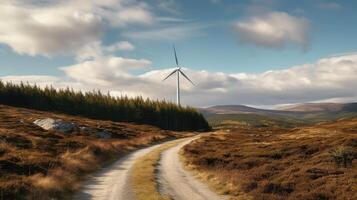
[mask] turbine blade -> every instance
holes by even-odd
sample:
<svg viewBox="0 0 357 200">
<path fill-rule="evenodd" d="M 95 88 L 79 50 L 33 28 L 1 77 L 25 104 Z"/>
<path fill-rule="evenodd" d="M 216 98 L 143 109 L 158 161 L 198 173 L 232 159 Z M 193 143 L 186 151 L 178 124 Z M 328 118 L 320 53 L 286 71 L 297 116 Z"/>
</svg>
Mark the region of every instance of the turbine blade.
<svg viewBox="0 0 357 200">
<path fill-rule="evenodd" d="M 173 49 L 174 47 L 174 54 L 177 68 L 179 65 L 177 55 L 176 50 L 174 45 Z"/>
<path fill-rule="evenodd" d="M 196 85 L 188 78 L 188 76 L 185 75 L 187 74 L 184 74 L 180 69 L 179 72 L 190 82 L 191 82 L 192 85 Z"/>
<path fill-rule="evenodd" d="M 162 80 L 163 81 L 165 81 L 167 79 L 176 72 L 177 72 L 177 69 L 175 69 L 175 70 L 171 72 L 168 76 L 165 76 L 167 77 Z"/>
</svg>

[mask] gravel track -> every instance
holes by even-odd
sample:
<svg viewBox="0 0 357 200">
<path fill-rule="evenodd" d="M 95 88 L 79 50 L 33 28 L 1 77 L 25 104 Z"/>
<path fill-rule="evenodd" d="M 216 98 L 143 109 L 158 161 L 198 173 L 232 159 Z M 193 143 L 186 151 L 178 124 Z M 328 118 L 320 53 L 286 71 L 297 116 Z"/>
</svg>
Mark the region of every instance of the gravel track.
<svg viewBox="0 0 357 200">
<path fill-rule="evenodd" d="M 107 167 L 95 174 L 85 182 L 81 189 L 79 193 L 75 195 L 73 199 L 78 200 L 130 200 L 135 199 L 131 189 L 130 190 L 129 177 L 130 171 L 133 165 L 137 159 L 143 156 L 149 152 L 165 143 L 164 143 L 138 150 L 122 158 L 111 165 Z"/>
<path fill-rule="evenodd" d="M 166 141 L 165 143 L 159 144 L 153 146 L 138 150 L 124 157 L 90 177 L 83 185 L 81 190 L 75 195 L 73 199 L 78 200 L 136 200 L 130 187 L 129 178 L 131 171 L 131 169 L 136 160 L 153 150 L 167 143 Z M 177 145 L 162 152 L 162 155 L 158 167 L 158 171 L 157 173 L 160 192 L 168 195 L 177 200 L 218 200 L 225 199 L 225 197 L 218 195 L 212 191 L 204 184 L 198 180 L 188 171 L 184 170 L 179 158 L 179 151 L 182 147 L 198 137 L 196 136 L 183 141 Z"/>
<path fill-rule="evenodd" d="M 163 194 L 167 194 L 176 200 L 217 200 L 226 199 L 224 196 L 216 194 L 211 190 L 204 184 L 194 177 L 193 174 L 183 168 L 182 164 L 179 157 L 179 152 L 181 148 L 185 145 L 189 143 L 193 140 L 198 139 L 195 137 L 180 143 L 180 144 L 165 151 L 162 154 L 158 169 L 158 175 L 159 179 L 160 189 Z"/>
</svg>

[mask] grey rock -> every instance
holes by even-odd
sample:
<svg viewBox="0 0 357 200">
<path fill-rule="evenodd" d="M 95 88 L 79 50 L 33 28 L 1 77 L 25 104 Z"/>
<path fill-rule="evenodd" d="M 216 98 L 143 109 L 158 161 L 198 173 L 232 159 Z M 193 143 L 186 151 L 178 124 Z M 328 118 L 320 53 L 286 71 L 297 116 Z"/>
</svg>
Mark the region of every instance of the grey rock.
<svg viewBox="0 0 357 200">
<path fill-rule="evenodd" d="M 76 126 L 76 124 L 72 122 L 66 122 L 60 119 L 44 118 L 46 119 L 38 119 L 33 122 L 35 124 L 46 130 L 52 130 L 59 131 L 65 133 L 69 133 L 73 131 L 73 130 Z"/>
</svg>

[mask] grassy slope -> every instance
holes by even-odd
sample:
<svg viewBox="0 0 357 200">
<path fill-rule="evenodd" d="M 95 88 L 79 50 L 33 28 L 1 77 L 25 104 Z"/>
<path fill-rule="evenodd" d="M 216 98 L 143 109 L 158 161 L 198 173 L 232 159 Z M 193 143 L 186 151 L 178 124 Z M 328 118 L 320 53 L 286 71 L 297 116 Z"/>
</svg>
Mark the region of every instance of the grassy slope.
<svg viewBox="0 0 357 200">
<path fill-rule="evenodd" d="M 215 114 L 207 116 L 207 119 L 212 126 L 226 126 L 230 124 L 237 124 L 249 126 L 254 127 L 265 127 L 272 126 L 277 127 L 275 126 L 290 127 L 295 127 L 301 125 L 305 123 L 305 121 L 290 117 L 277 115 L 265 115 L 253 114 L 249 113 L 247 114 Z"/>
<path fill-rule="evenodd" d="M 297 127 L 303 125 L 310 125 L 322 122 L 333 121 L 345 119 L 357 118 L 357 112 L 347 111 L 339 111 L 337 112 L 318 112 L 296 113 L 292 113 L 288 115 L 276 114 L 267 114 L 269 113 L 261 114 L 248 113 L 236 114 L 211 114 L 206 116 L 207 119 L 212 126 L 217 127 L 230 125 L 235 124 L 243 125 L 253 127 L 281 127 L 290 128 Z"/>
<path fill-rule="evenodd" d="M 164 131 L 151 126 L 89 119 L 80 117 L 18 108 L 0 105 L 0 199 L 48 199 L 51 197 L 63 199 L 68 198 L 68 194 L 78 189 L 80 182 L 86 174 L 90 173 L 109 163 L 128 152 L 145 145 L 155 142 L 179 136 L 171 131 Z M 113 139 L 105 140 L 98 139 L 78 130 L 69 135 L 54 131 L 46 131 L 36 126 L 32 122 L 36 119 L 43 118 L 52 117 L 74 122 L 84 126 L 99 130 L 106 130 L 113 133 Z"/>
<path fill-rule="evenodd" d="M 220 192 L 232 195 L 236 199 L 247 199 L 249 195 L 252 199 L 281 200 L 285 199 L 326 200 L 335 199 L 348 200 L 357 199 L 357 163 L 355 158 L 351 166 L 345 167 L 335 165 L 330 152 L 340 146 L 344 146 L 357 151 L 357 119 L 329 123 L 325 123 L 312 126 L 292 129 L 238 127 L 229 131 L 222 131 L 213 135 L 205 137 L 184 147 L 183 154 L 188 166 L 194 169 Z M 356 158 L 356 151 L 354 157 Z"/>
<path fill-rule="evenodd" d="M 291 111 L 271 110 L 258 109 L 239 105 L 228 106 L 230 105 L 222 106 L 216 106 L 205 109 L 200 109 L 200 112 L 205 115 L 210 124 L 216 127 L 231 125 L 243 125 L 253 127 L 267 127 L 269 126 L 290 128 L 305 125 L 310 125 L 322 122 L 333 121 L 345 119 L 357 118 L 357 103 L 350 103 L 346 104 L 326 104 L 309 104 L 309 108 L 302 107 L 304 108 L 297 110 L 306 110 L 302 112 Z"/>
<path fill-rule="evenodd" d="M 342 111 L 340 112 L 322 112 L 306 114 L 302 116 L 302 120 L 318 123 L 316 122 L 331 121 L 343 119 L 357 118 L 357 112 Z"/>
</svg>

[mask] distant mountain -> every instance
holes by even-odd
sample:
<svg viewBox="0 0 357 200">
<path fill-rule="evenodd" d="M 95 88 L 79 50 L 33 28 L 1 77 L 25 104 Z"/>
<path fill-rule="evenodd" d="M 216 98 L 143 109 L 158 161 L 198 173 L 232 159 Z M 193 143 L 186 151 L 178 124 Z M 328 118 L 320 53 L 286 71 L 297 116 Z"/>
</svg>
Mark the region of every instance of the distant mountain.
<svg viewBox="0 0 357 200">
<path fill-rule="evenodd" d="M 264 110 L 251 107 L 243 105 L 216 105 L 218 106 L 214 106 L 202 109 L 201 110 L 211 113 L 218 114 L 230 114 L 247 113 L 255 113 L 264 112 Z"/>
<path fill-rule="evenodd" d="M 220 124 L 228 121 L 232 122 L 233 121 L 244 123 L 256 126 L 277 124 L 291 127 L 297 125 L 315 123 L 325 121 L 336 120 L 348 118 L 357 118 L 357 103 L 306 103 L 302 104 L 299 104 L 283 107 L 276 110 L 260 109 L 242 105 L 221 105 L 198 109 L 206 117 L 211 124 Z"/>
<path fill-rule="evenodd" d="M 286 111 L 272 110 L 260 109 L 247 106 L 243 105 L 219 105 L 206 108 L 199 109 L 201 113 L 205 116 L 211 125 L 215 126 L 219 126 L 225 124 L 237 124 L 252 126 L 256 127 L 271 126 L 275 126 L 294 127 L 303 124 L 304 122 L 303 120 L 295 118 L 294 112 Z"/>
<path fill-rule="evenodd" d="M 212 114 L 242 114 L 246 113 L 263 114 L 269 114 L 292 115 L 300 115 L 304 113 L 328 112 L 357 112 L 357 102 L 355 103 L 305 103 L 292 105 L 281 107 L 275 110 L 263 109 L 256 108 L 243 105 L 221 105 L 213 106 L 206 108 L 204 108 L 198 109 L 205 114 L 211 113 Z"/>
<path fill-rule="evenodd" d="M 247 106 L 243 105 L 216 105 L 218 106 L 213 106 L 206 108 L 202 108 L 198 110 L 205 115 L 209 115 L 216 114 L 220 115 L 225 114 L 254 114 L 269 115 L 273 114 L 280 115 L 290 115 L 294 113 L 296 113 L 295 112 L 280 110 L 275 110 L 261 109 Z"/>
<path fill-rule="evenodd" d="M 344 107 L 347 104 L 335 103 L 302 103 L 304 104 L 299 104 L 287 106 L 279 108 L 279 110 L 287 111 L 300 112 L 320 112 L 333 111 L 331 112 L 341 111 Z"/>
</svg>

